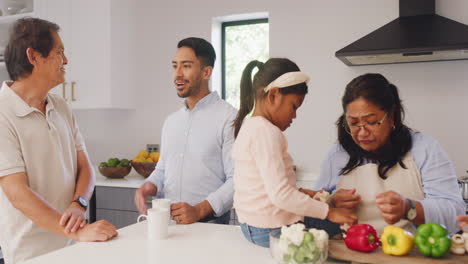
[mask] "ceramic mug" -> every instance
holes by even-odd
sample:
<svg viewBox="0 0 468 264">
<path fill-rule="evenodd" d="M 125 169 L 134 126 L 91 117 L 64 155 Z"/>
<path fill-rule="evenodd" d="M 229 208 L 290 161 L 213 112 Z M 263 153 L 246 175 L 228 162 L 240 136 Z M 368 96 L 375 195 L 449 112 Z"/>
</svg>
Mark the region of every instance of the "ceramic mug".
<svg viewBox="0 0 468 264">
<path fill-rule="evenodd" d="M 152 208 L 165 208 L 169 210 L 170 211 L 171 200 L 166 198 L 161 198 L 159 199 L 153 199 L 152 202 Z"/>
<path fill-rule="evenodd" d="M 163 239 L 167 237 L 168 233 L 169 220 L 170 214 L 168 209 L 164 208 L 151 208 L 147 210 L 147 215 L 139 215 L 136 222 L 140 222 L 143 218 L 147 218 L 147 231 L 149 239 Z"/>
<path fill-rule="evenodd" d="M 152 208 L 165 208 L 169 210 L 169 224 L 172 225 L 176 224 L 176 223 L 172 218 L 170 213 L 171 209 L 171 200 L 166 198 L 158 198 L 152 200 Z"/>
</svg>

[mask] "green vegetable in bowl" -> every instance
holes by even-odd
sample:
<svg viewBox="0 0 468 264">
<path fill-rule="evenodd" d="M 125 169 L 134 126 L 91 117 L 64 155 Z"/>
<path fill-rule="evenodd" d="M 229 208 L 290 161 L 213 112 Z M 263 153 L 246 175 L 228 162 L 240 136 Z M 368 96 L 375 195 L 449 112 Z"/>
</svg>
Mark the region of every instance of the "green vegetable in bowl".
<svg viewBox="0 0 468 264">
<path fill-rule="evenodd" d="M 328 236 L 325 231 L 321 230 L 312 229 L 308 231 L 304 231 L 304 225 L 300 224 L 296 224 L 289 227 L 283 227 L 281 231 L 280 243 L 279 247 L 281 253 L 281 248 L 284 248 L 281 254 L 282 258 L 282 263 L 289 264 L 295 264 L 318 263 L 322 263 L 326 256 L 323 255 L 326 254 L 328 240 Z"/>
<path fill-rule="evenodd" d="M 316 246 L 314 240 L 313 234 L 307 232 L 304 234 L 304 238 L 302 242 L 299 247 L 293 244 L 289 244 L 287 253 L 283 256 L 285 263 L 295 263 L 300 264 L 313 262 L 317 260 L 320 256 L 320 252 Z M 291 261 L 294 260 L 294 262 Z"/>
<path fill-rule="evenodd" d="M 130 163 L 128 159 L 124 159 L 120 160 L 120 163 L 122 167 L 129 167 L 130 165 Z"/>
<path fill-rule="evenodd" d="M 108 167 L 108 164 L 105 162 L 101 162 L 99 166 L 102 167 Z"/>
<path fill-rule="evenodd" d="M 117 158 L 110 158 L 110 160 L 109 158 L 107 162 L 108 166 L 109 167 L 115 167 L 119 164 L 120 160 Z"/>
</svg>

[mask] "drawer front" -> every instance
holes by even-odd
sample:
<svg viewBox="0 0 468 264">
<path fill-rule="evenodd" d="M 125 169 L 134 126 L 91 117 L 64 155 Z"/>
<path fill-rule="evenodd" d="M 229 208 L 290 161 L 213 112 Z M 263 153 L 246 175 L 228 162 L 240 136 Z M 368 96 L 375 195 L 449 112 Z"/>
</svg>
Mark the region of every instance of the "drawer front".
<svg viewBox="0 0 468 264">
<path fill-rule="evenodd" d="M 139 214 L 137 212 L 127 211 L 112 210 L 106 209 L 97 209 L 96 214 L 96 219 L 99 220 L 106 220 L 113 224 L 119 229 L 132 224 L 134 224 L 138 221 L 136 221 Z"/>
<path fill-rule="evenodd" d="M 108 187 L 96 186 L 96 209 L 113 209 L 120 210 L 133 211 L 137 212 L 138 211 L 134 203 L 134 196 L 136 189 L 132 188 L 128 188 Z"/>
</svg>

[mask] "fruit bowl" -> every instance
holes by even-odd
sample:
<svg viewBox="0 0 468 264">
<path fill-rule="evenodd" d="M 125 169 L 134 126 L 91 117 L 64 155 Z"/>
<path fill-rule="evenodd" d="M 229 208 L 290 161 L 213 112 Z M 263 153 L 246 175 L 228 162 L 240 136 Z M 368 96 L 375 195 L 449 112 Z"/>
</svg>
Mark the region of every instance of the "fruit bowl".
<svg viewBox="0 0 468 264">
<path fill-rule="evenodd" d="M 131 161 L 131 163 L 133 167 L 137 172 L 139 174 L 145 178 L 149 177 L 149 176 L 154 170 L 156 166 L 157 162 L 139 162 Z"/>
<path fill-rule="evenodd" d="M 99 166 L 99 172 L 104 176 L 110 178 L 116 179 L 123 178 L 129 174 L 131 170 L 132 167 L 131 166 L 125 167 L 107 167 Z"/>
<path fill-rule="evenodd" d="M 270 252 L 275 261 L 280 264 L 322 264 L 327 260 L 328 254 L 328 236 L 324 230 L 311 229 L 307 232 L 302 224 L 296 224 L 289 227 L 284 227 L 280 230 L 275 230 L 270 233 Z M 282 235 L 282 233 L 289 233 L 286 235 Z"/>
</svg>

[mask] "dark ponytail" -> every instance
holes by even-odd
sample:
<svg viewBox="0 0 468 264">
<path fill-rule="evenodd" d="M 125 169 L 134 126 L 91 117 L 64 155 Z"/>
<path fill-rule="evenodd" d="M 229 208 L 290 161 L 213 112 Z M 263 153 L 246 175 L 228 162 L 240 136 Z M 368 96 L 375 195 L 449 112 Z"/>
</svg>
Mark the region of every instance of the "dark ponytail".
<svg viewBox="0 0 468 264">
<path fill-rule="evenodd" d="M 299 67 L 289 59 L 283 58 L 272 58 L 264 63 L 256 60 L 249 62 L 243 72 L 240 87 L 240 108 L 237 116 L 234 122 L 234 135 L 237 136 L 242 125 L 244 119 L 253 109 L 256 101 L 264 98 L 268 93 L 263 91 L 265 87 L 277 78 L 285 73 L 290 72 L 300 71 Z M 299 94 L 303 95 L 307 94 L 308 90 L 306 83 L 301 83 L 291 86 L 279 89 L 280 94 Z M 252 81 L 252 72 L 255 67 L 259 69 Z"/>
<path fill-rule="evenodd" d="M 249 62 L 245 68 L 242 74 L 240 85 L 240 108 L 238 112 L 237 116 L 234 122 L 234 134 L 236 138 L 237 136 L 243 121 L 246 116 L 253 110 L 255 99 L 255 90 L 253 89 L 252 76 L 252 72 L 255 67 L 259 67 L 259 71 L 263 69 L 264 63 L 257 60 L 252 60 L 254 61 Z"/>
</svg>

